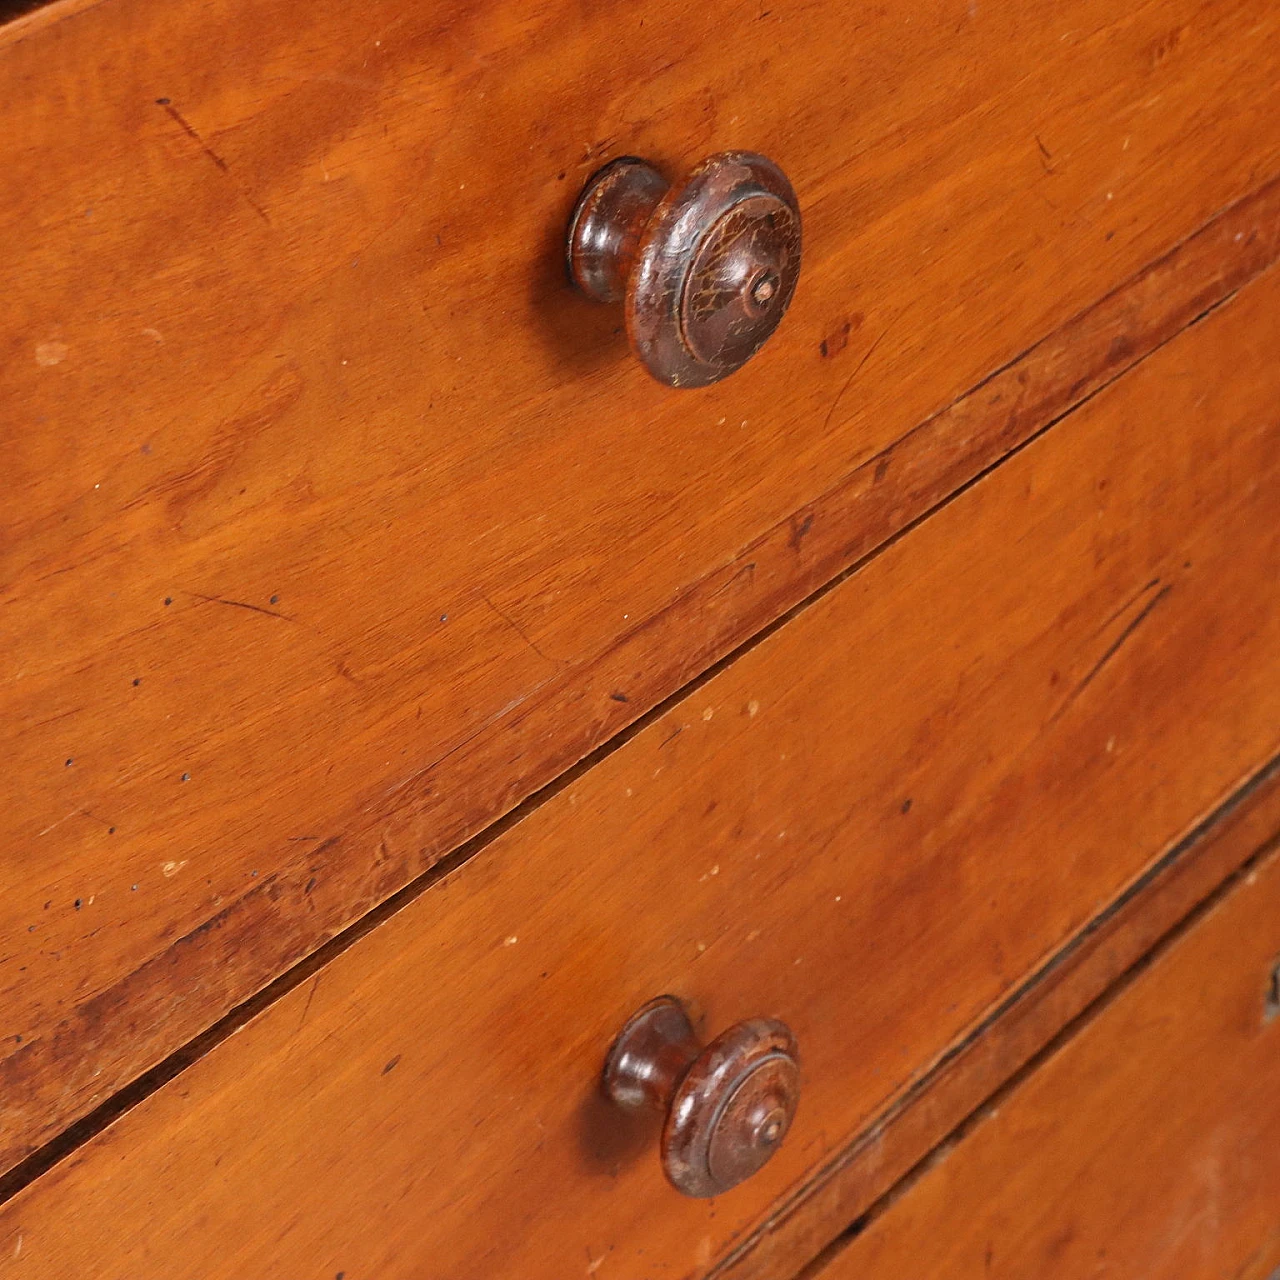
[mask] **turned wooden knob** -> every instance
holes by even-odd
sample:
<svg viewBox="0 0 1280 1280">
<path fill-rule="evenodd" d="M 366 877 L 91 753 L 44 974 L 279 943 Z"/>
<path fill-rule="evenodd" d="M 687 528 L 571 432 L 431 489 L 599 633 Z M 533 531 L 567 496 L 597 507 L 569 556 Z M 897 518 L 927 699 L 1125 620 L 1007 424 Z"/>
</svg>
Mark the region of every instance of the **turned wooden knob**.
<svg viewBox="0 0 1280 1280">
<path fill-rule="evenodd" d="M 774 331 L 790 303 L 800 270 L 802 221 L 790 181 L 770 159 L 748 152 L 724 152 L 705 159 L 681 182 L 671 186 L 653 166 L 632 156 L 616 159 L 590 178 L 575 208 L 568 230 L 568 262 L 571 279 L 587 296 L 602 302 L 624 302 L 627 330 L 633 348 L 654 378 L 675 387 L 699 387 L 726 377 L 752 357 Z"/>
<path fill-rule="evenodd" d="M 797 1041 L 785 1024 L 770 1018 L 751 1018 L 730 1028 L 703 1048 L 680 1001 L 665 995 L 648 1003 L 628 1021 L 610 1051 L 603 1074 L 603 1091 L 612 1102 L 627 1108 L 653 1107 L 666 1113 L 661 1142 L 661 1159 L 666 1176 L 678 1190 L 692 1197 L 712 1197 L 733 1187 L 759 1170 L 778 1149 L 792 1122 L 800 1098 Z"/>
</svg>

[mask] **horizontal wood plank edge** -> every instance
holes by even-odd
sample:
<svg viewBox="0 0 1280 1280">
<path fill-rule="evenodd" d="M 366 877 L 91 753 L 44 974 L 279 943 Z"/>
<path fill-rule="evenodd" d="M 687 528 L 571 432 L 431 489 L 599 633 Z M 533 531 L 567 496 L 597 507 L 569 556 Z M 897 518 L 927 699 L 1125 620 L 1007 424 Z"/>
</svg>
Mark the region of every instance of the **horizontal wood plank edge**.
<svg viewBox="0 0 1280 1280">
<path fill-rule="evenodd" d="M 72 18 L 95 8 L 110 0 L 0 0 L 0 50 L 13 46 L 53 25 Z"/>
<path fill-rule="evenodd" d="M 298 864 L 264 880 L 115 985 L 83 1002 L 52 1034 L 29 1040 L 0 1062 L 0 1096 L 22 1100 L 23 1117 L 0 1141 L 0 1186 L 10 1195 L 50 1162 L 42 1149 L 70 1126 L 120 1105 L 112 1097 L 124 1088 L 135 1102 L 155 1087 L 155 1074 L 231 1021 L 238 1024 L 392 914 L 562 785 L 563 775 L 616 749 L 661 711 L 833 588 L 873 556 L 1270 267 L 1280 255 L 1280 181 L 1278 176 L 1228 208 L 1120 287 L 944 407 L 883 452 L 861 463 L 843 482 L 777 525 L 593 658 L 565 670 L 431 764 L 375 807 L 353 814 L 344 829 L 299 853 Z M 412 865 L 363 857 L 355 850 L 377 850 L 381 829 L 407 814 L 430 817 L 430 844 Z M 486 809 L 444 808 L 437 771 L 448 760 L 450 793 L 476 794 L 485 779 Z M 695 649 L 669 641 L 699 634 L 707 638 Z M 492 795 L 494 776 L 510 780 L 502 795 Z M 112 1034 L 126 1016 L 130 1034 Z"/>
<path fill-rule="evenodd" d="M 769 1218 L 708 1273 L 707 1280 L 766 1280 L 812 1276 L 981 1120 L 982 1116 L 1063 1045 L 1280 843 L 1280 758 L 1272 758 L 1184 836 L 914 1080 Z"/>
</svg>

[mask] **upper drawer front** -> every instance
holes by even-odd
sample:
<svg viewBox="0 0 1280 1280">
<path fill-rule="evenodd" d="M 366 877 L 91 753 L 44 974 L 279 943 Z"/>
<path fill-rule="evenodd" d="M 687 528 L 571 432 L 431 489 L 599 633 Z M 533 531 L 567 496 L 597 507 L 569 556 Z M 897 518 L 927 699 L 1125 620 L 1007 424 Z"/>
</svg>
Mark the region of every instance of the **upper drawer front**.
<svg viewBox="0 0 1280 1280">
<path fill-rule="evenodd" d="M 192 1277 L 525 1277 L 689 1275 L 706 1267 L 891 1100 L 1280 743 L 1280 520 L 1279 364 L 1273 359 L 1280 278 L 1272 272 L 1021 452 L 651 724 L 16 1197 L 0 1213 L 0 1257 L 22 1245 L 17 1274 Z M 795 1128 L 774 1161 L 741 1188 L 712 1202 L 683 1199 L 661 1180 L 652 1127 L 628 1125 L 599 1099 L 598 1075 L 613 1034 L 642 1002 L 668 991 L 695 1002 L 710 1033 L 756 1013 L 780 1016 L 799 1034 L 805 1085 Z"/>
<path fill-rule="evenodd" d="M 961 1143 L 905 1193 L 814 1280 L 1003 1280 L 1079 1280 L 1081 1276 L 1110 1275 L 1161 1280 L 1274 1280 L 1280 1263 L 1280 979 L 1280 859 L 1275 858 L 1247 877 L 1030 1078 L 974 1125 Z"/>
<path fill-rule="evenodd" d="M 969 459 L 967 436 L 923 457 L 909 487 L 889 472 L 881 522 L 802 537 L 767 584 L 733 559 L 823 495 L 940 406 L 1108 290 L 1280 166 L 1280 81 L 1260 51 L 1280 41 L 1280 11 L 1268 0 L 1032 5 L 913 0 L 848 16 L 804 3 L 585 5 L 576 0 L 296 5 L 292 0 L 67 0 L 0 30 L 5 219 L 6 357 L 0 364 L 4 619 L 0 661 L 3 813 L 0 998 L 8 1016 L 0 1071 L 6 1163 L 176 1046 L 661 698 L 986 461 Z M 724 147 L 756 148 L 777 158 L 800 192 L 807 260 L 793 309 L 761 358 L 718 387 L 678 394 L 649 380 L 627 351 L 618 312 L 573 295 L 563 276 L 562 231 L 579 185 L 600 162 L 623 151 L 654 158 L 672 175 Z M 986 442 L 1035 428 L 1015 412 Z"/>
</svg>

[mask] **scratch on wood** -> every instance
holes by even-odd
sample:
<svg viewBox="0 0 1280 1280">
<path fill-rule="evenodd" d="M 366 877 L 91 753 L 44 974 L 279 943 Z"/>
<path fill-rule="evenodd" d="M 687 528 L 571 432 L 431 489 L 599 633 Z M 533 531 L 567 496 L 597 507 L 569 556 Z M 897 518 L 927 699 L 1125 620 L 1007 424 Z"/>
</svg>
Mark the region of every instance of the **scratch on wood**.
<svg viewBox="0 0 1280 1280">
<path fill-rule="evenodd" d="M 464 750 L 510 713 L 533 698 L 555 679 L 551 674 L 536 683 L 525 693 L 510 700 L 491 714 L 470 733 L 450 747 L 424 767 L 410 776 L 396 782 L 386 789 L 383 795 L 384 800 L 425 778 L 453 756 Z"/>
<path fill-rule="evenodd" d="M 323 975 L 323 969 L 316 974 L 307 997 L 298 1027 L 294 1034 L 301 1030 L 306 1023 L 309 1012 L 316 990 Z"/>
<path fill-rule="evenodd" d="M 1166 596 L 1172 591 L 1172 585 L 1166 585 L 1148 602 L 1126 626 L 1082 679 L 1076 685 L 1048 721 L 1050 725 L 1059 720 L 1081 695 Z"/>
<path fill-rule="evenodd" d="M 77 714 L 83 710 L 83 706 L 77 706 L 37 721 L 32 722 L 32 728 L 42 728 L 59 720 L 64 719 Z"/>
<path fill-rule="evenodd" d="M 868 361 L 900 319 L 909 309 L 909 305 L 901 310 L 885 327 L 862 356 L 833 401 L 824 421 L 823 428 L 824 435 L 829 426 L 835 412 L 843 398 Z"/>
<path fill-rule="evenodd" d="M 215 165 L 222 172 L 230 179 L 242 197 L 266 224 L 270 226 L 270 220 L 264 208 L 256 202 L 233 176 L 226 162 L 208 145 L 197 131 L 173 105 L 170 99 L 162 97 L 155 100 Z"/>
<path fill-rule="evenodd" d="M 755 561 L 750 561 L 738 568 L 729 579 L 711 593 L 710 599 L 714 599 L 734 587 L 744 576 L 748 581 L 748 585 L 753 581 L 756 565 Z"/>
<path fill-rule="evenodd" d="M 561 665 L 542 651 L 522 628 L 485 593 L 481 591 L 479 595 L 486 605 L 513 630 L 538 657 L 554 666 Z"/>
<path fill-rule="evenodd" d="M 1034 136 L 1040 156 L 1042 166 L 1047 174 L 1052 174 L 1056 172 L 1052 162 L 1053 158 L 1052 154 L 1047 148 L 1037 133 Z"/>
<path fill-rule="evenodd" d="M 294 623 L 294 618 L 271 609 L 253 604 L 195 592 L 189 592 L 192 596 L 203 601 L 244 609 Z"/>
<path fill-rule="evenodd" d="M 1093 631 L 1092 635 L 1097 636 L 1120 617 L 1127 613 L 1140 598 L 1160 585 L 1162 579 L 1157 576 L 1145 584 L 1117 608 Z"/>
<path fill-rule="evenodd" d="M 62 818 L 55 821 L 38 833 L 38 837 L 46 835 L 50 832 L 70 819 L 80 814 L 81 810 L 76 808 Z"/>
</svg>

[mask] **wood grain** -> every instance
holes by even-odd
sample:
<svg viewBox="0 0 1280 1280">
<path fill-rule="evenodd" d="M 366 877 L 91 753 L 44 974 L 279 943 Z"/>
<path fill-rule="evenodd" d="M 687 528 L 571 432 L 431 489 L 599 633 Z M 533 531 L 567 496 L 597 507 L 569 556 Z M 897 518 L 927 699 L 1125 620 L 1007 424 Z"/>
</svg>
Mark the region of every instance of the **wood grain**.
<svg viewBox="0 0 1280 1280">
<path fill-rule="evenodd" d="M 1245 862 L 1280 833 L 1280 759 L 1275 759 L 1167 853 L 1120 897 L 1035 971 L 933 1066 L 867 1124 L 852 1142 L 745 1236 L 713 1273 L 715 1280 L 790 1280 L 802 1266 L 819 1257 L 850 1224 L 859 1221 L 988 1098 L 999 1089 Z M 1235 1277 L 1231 1280 L 1271 1280 L 1269 1271 Z"/>
<path fill-rule="evenodd" d="M 801 1186 L 1151 868 L 1161 854 L 1280 748 L 1280 621 L 1271 590 L 1279 570 L 1276 323 L 1280 276 L 1271 271 L 974 485 L 633 738 L 27 1188 L 0 1210 L 0 1257 L 24 1240 L 15 1275 L 217 1277 L 247 1274 L 452 1277 L 689 1276 L 704 1272 L 762 1222 L 775 1199 Z M 622 1127 L 597 1090 L 603 1057 L 621 1025 L 642 1002 L 666 991 L 692 1001 L 713 1028 L 759 1013 L 780 1017 L 797 1033 L 805 1075 L 803 1104 L 781 1152 L 734 1194 L 706 1203 L 675 1196 L 661 1176 L 652 1129 Z"/>
<path fill-rule="evenodd" d="M 1275 244 L 1274 190 L 1209 252 L 1178 258 L 1106 313 L 1114 330 L 1075 328 L 994 395 L 912 437 L 915 427 L 1280 169 L 1280 83 L 1259 53 L 1280 27 L 1273 4 L 1162 0 L 1122 11 L 1094 0 L 1053 7 L 921 0 L 833 24 L 803 0 L 715 8 L 661 0 L 625 16 L 563 0 L 314 6 L 303 14 L 284 0 L 66 2 L 0 29 L 4 174 L 6 320 L 0 327 L 4 502 L 0 506 L 0 723 L 5 753 L 0 910 L 0 1163 L 9 1164 L 210 1023 L 948 492 L 1184 320 L 1266 259 Z M 794 308 L 763 356 L 726 386 L 679 397 L 647 384 L 609 314 L 572 295 L 559 264 L 563 222 L 585 174 L 621 150 L 650 155 L 674 171 L 725 145 L 766 149 L 795 179 L 805 216 L 807 267 Z"/>
<path fill-rule="evenodd" d="M 812 1280 L 893 1280 L 906 1274 L 924 1280 L 1020 1280 L 1025 1277 L 1140 1276 L 1150 1280 L 1264 1280 L 1280 1262 L 1280 1023 L 1267 1001 L 1280 960 L 1280 859 L 1273 856 L 1244 880 L 1023 1083 L 991 1110 Z"/>
</svg>

